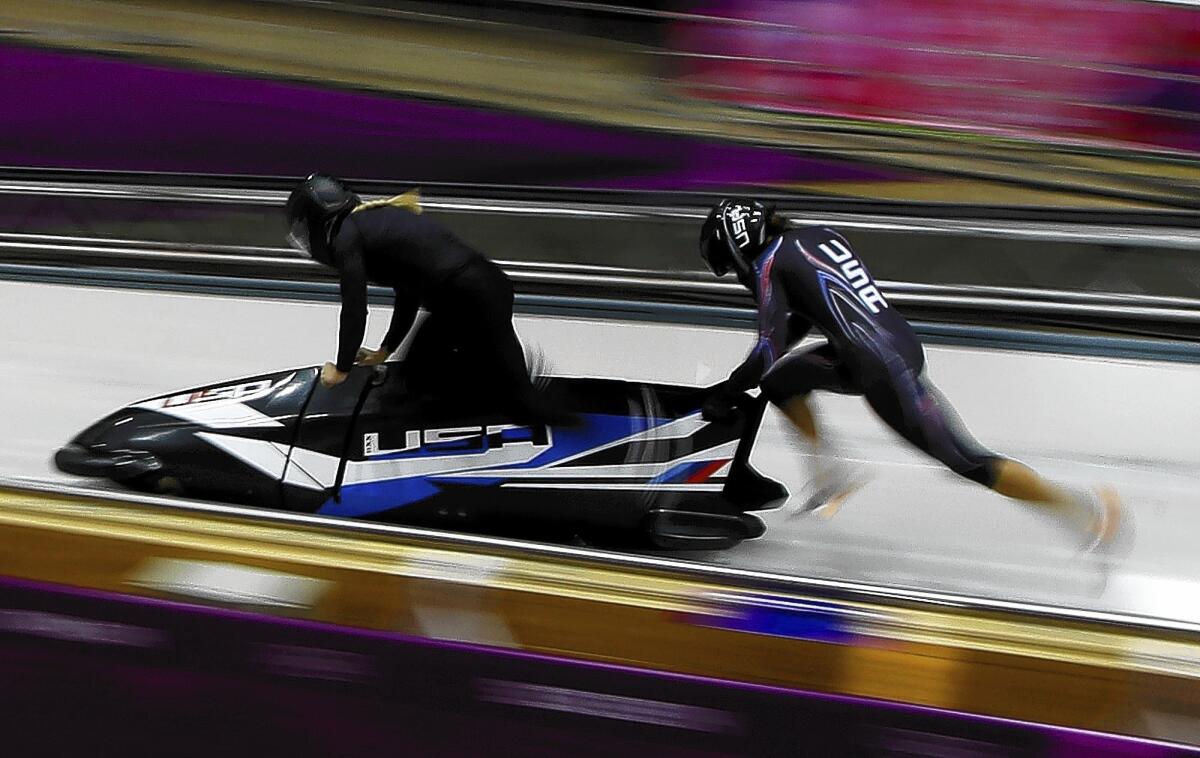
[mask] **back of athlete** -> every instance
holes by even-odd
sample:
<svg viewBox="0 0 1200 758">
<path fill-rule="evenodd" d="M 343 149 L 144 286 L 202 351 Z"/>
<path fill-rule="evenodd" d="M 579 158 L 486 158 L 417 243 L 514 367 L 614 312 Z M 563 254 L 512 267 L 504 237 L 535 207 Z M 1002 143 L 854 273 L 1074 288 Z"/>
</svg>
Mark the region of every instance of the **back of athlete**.
<svg viewBox="0 0 1200 758">
<path fill-rule="evenodd" d="M 923 346 L 907 321 L 889 306 L 868 270 L 841 235 L 823 226 L 782 231 L 753 263 L 754 287 L 759 305 L 760 343 L 773 373 L 797 361 L 797 357 L 781 358 L 815 326 L 828 340 L 828 347 L 820 354 L 840 361 L 844 370 L 865 381 L 881 372 L 903 369 L 920 372 L 924 364 Z M 837 390 L 836 378 L 830 375 L 830 389 Z M 813 361 L 814 370 L 822 361 Z"/>
<path fill-rule="evenodd" d="M 767 206 L 752 200 L 724 200 L 712 210 L 701 233 L 701 254 L 717 274 L 732 269 L 755 296 L 758 307 L 759 340 L 746 360 L 716 389 L 706 411 L 719 418 L 730 396 L 759 384 L 766 399 L 781 409 L 810 445 L 817 464 L 808 492 L 799 505 L 798 511 L 833 510 L 863 483 L 844 461 L 828 454 L 808 398 L 814 389 L 863 396 L 876 414 L 902 437 L 958 474 L 1007 496 L 1039 505 L 1057 521 L 1085 534 L 1088 548 L 1106 544 L 1114 538 L 1120 517 L 1119 501 L 1111 490 L 1081 491 L 1050 483 L 1024 465 L 986 450 L 963 428 L 951 406 L 926 377 L 922 343 L 906 320 L 888 302 L 846 238 L 828 227 L 793 228 Z M 802 351 L 788 352 L 815 328 L 827 338 L 827 343 Z"/>
<path fill-rule="evenodd" d="M 407 355 L 408 386 L 415 390 L 466 395 L 468 400 L 493 404 L 517 419 L 572 425 L 576 418 L 547 401 L 531 382 L 522 347 L 512 325 L 514 294 L 510 279 L 494 262 L 462 241 L 445 226 L 423 214 L 415 191 L 386 200 L 364 202 L 336 178 L 314 174 L 299 184 L 288 199 L 289 241 L 299 250 L 337 271 L 341 300 L 337 358 L 322 369 L 321 382 L 328 387 L 344 381 L 353 366 L 382 364 L 406 339 L 422 306 L 430 314 L 413 336 Z M 392 288 L 395 298 L 390 324 L 379 349 L 361 347 L 368 319 L 368 282 Z"/>
</svg>

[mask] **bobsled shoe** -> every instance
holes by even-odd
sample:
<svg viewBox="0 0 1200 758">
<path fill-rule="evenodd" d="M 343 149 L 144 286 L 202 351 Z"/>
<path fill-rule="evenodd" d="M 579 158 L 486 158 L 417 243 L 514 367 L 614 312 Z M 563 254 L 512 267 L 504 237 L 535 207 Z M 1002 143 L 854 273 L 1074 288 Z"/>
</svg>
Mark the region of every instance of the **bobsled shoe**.
<svg viewBox="0 0 1200 758">
<path fill-rule="evenodd" d="M 1106 552 L 1114 546 L 1121 531 L 1124 519 L 1122 502 L 1115 489 L 1108 487 L 1098 487 L 1082 493 L 1080 502 L 1083 507 L 1086 520 L 1085 535 L 1081 545 L 1083 552 L 1090 553 Z"/>
<path fill-rule="evenodd" d="M 763 475 L 747 465 L 742 467 L 733 467 L 722 491 L 724 498 L 734 505 L 749 509 L 759 509 L 767 507 L 773 502 L 785 499 L 790 495 L 784 485 Z"/>
<path fill-rule="evenodd" d="M 805 514 L 816 513 L 825 518 L 832 518 L 850 496 L 867 483 L 867 476 L 864 470 L 841 459 L 829 459 L 818 471 L 799 498 L 796 504 L 790 508 L 789 517 L 793 518 Z"/>
</svg>

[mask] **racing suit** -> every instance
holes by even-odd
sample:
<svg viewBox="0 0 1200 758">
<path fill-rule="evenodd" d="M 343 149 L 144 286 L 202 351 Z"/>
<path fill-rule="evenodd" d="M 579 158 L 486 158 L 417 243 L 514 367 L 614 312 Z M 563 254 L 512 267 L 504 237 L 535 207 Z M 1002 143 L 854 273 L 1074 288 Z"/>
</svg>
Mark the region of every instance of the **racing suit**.
<svg viewBox="0 0 1200 758">
<path fill-rule="evenodd" d="M 766 399 L 781 408 L 791 399 L 818 390 L 864 396 L 874 412 L 904 438 L 960 475 L 991 487 L 996 456 L 983 448 L 963 429 L 952 408 L 924 376 L 924 348 L 909 324 L 887 303 L 865 266 L 840 234 L 823 226 L 784 231 L 755 260 L 748 282 L 758 305 L 758 341 L 749 356 L 718 389 L 719 393 L 740 392 L 759 384 Z M 805 351 L 787 352 L 815 327 L 828 339 L 825 344 Z"/>
<path fill-rule="evenodd" d="M 453 390 L 461 387 L 496 398 L 506 411 L 539 416 L 544 412 L 529 377 L 524 354 L 512 324 L 514 292 L 508 276 L 494 263 L 464 243 L 438 222 L 403 208 L 383 205 L 347 215 L 332 237 L 333 263 L 339 273 L 341 301 L 340 327 L 336 368 L 349 371 L 361 346 L 367 321 L 367 282 L 391 288 L 395 294 L 394 308 L 382 348 L 391 354 L 400 344 L 414 323 L 419 306 L 431 313 L 412 340 L 405 367 L 414 370 L 409 384 L 419 390 Z"/>
</svg>

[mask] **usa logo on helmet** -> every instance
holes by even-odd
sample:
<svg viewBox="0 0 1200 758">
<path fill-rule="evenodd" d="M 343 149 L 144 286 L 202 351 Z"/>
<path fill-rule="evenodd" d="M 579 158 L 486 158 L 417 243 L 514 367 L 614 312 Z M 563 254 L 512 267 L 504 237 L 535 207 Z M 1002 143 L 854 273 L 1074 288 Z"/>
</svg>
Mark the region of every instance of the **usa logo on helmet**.
<svg viewBox="0 0 1200 758">
<path fill-rule="evenodd" d="M 746 225 L 748 219 L 751 219 L 750 209 L 746 206 L 734 205 L 728 209 L 726 214 L 732 236 L 737 243 L 739 248 L 746 247 L 750 242 L 750 235 Z"/>
</svg>

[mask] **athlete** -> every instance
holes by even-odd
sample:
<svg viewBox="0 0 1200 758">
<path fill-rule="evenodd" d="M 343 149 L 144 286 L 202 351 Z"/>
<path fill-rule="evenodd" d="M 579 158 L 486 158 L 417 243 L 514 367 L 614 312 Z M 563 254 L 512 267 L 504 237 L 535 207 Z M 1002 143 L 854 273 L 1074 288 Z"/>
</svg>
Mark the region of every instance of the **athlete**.
<svg viewBox="0 0 1200 758">
<path fill-rule="evenodd" d="M 717 277 L 731 270 L 753 294 L 758 307 L 758 341 L 745 361 L 711 392 L 703 410 L 707 419 L 718 420 L 732 416 L 735 399 L 754 386 L 793 423 L 812 452 L 816 470 L 807 496 L 796 511 L 833 510 L 863 482 L 849 466 L 828 453 L 808 399 L 814 389 L 863 396 L 877 415 L 904 438 L 960 475 L 1004 495 L 1038 506 L 1058 523 L 1087 536 L 1084 545 L 1088 549 L 1110 544 L 1117 531 L 1121 510 L 1116 493 L 1107 488 L 1085 491 L 1050 483 L 1025 465 L 985 450 L 961 426 L 951 406 L 926 377 L 923 345 L 908 323 L 890 305 L 845 237 L 825 226 L 793 228 L 768 205 L 749 199 L 724 199 L 711 210 L 700 232 L 700 253 Z M 828 339 L 820 346 L 796 352 L 788 351 L 815 328 Z"/>
<path fill-rule="evenodd" d="M 508 413 L 523 420 L 566 423 L 572 419 L 549 405 L 532 385 L 522 349 L 512 325 L 514 292 L 509 278 L 498 266 L 423 213 L 416 190 L 387 200 L 365 202 L 334 177 L 312 174 L 292 191 L 286 205 L 289 243 L 299 251 L 337 270 L 340 283 L 341 307 L 337 358 L 323 366 L 320 383 L 329 388 L 343 382 L 354 365 L 376 365 L 384 362 L 400 346 L 413 325 L 418 309 L 423 306 L 431 314 L 414 336 L 405 363 L 415 371 L 409 383 L 417 390 L 447 390 L 461 384 L 474 395 L 491 397 Z M 362 348 L 368 313 L 367 282 L 391 288 L 396 295 L 390 323 L 379 349 Z"/>
</svg>

